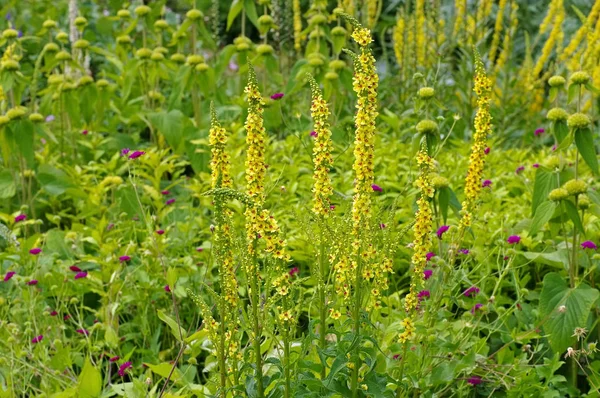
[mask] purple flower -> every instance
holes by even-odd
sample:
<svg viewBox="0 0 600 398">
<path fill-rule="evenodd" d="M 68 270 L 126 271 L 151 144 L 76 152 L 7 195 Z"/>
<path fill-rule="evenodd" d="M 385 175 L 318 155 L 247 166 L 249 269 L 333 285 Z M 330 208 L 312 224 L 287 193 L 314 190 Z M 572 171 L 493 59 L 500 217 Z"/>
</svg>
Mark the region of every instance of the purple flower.
<svg viewBox="0 0 600 398">
<path fill-rule="evenodd" d="M 17 273 L 13 271 L 10 271 L 5 274 L 3 281 L 6 282 L 7 282 Z"/>
<path fill-rule="evenodd" d="M 482 379 L 480 376 L 472 376 L 466 381 L 470 384 L 474 386 L 481 384 L 483 380 Z"/>
<path fill-rule="evenodd" d="M 236 62 L 232 61 L 230 61 L 228 65 L 229 69 L 232 71 L 237 71 L 239 68 L 238 64 Z"/>
<path fill-rule="evenodd" d="M 74 272 L 79 272 L 83 271 L 78 267 L 79 266 L 73 265 L 69 267 L 70 270 Z"/>
<path fill-rule="evenodd" d="M 164 290 L 167 292 L 171 292 L 170 286 L 168 284 L 164 286 Z"/>
<path fill-rule="evenodd" d="M 24 214 L 20 214 L 15 217 L 14 222 L 17 223 L 23 221 L 27 219 L 27 216 Z"/>
<path fill-rule="evenodd" d="M 86 278 L 88 274 L 86 271 L 80 271 L 82 272 L 78 272 L 74 277 L 75 280 L 83 278 Z"/>
<path fill-rule="evenodd" d="M 31 248 L 33 249 L 29 250 L 29 253 L 33 255 L 37 255 L 41 253 L 43 251 L 39 248 Z"/>
<path fill-rule="evenodd" d="M 124 256 L 120 256 L 119 259 L 120 262 L 126 262 L 131 260 L 131 257 L 127 255 L 122 255 Z"/>
<path fill-rule="evenodd" d="M 443 234 L 447 231 L 448 231 L 449 227 L 450 226 L 444 225 L 437 230 L 437 235 L 439 239 L 442 239 Z"/>
<path fill-rule="evenodd" d="M 276 93 L 270 96 L 272 97 L 269 97 L 273 100 L 277 100 L 281 99 L 284 95 L 283 93 Z"/>
<path fill-rule="evenodd" d="M 120 366 L 118 372 L 119 376 L 124 377 L 127 369 L 131 368 L 132 366 L 132 364 L 129 360 L 121 365 Z"/>
<path fill-rule="evenodd" d="M 556 151 L 557 147 L 557 145 L 556 144 L 552 146 L 552 151 Z"/>
<path fill-rule="evenodd" d="M 482 187 L 490 187 L 492 185 L 492 181 L 490 180 L 484 180 L 482 184 Z"/>
<path fill-rule="evenodd" d="M 423 272 L 424 279 L 427 280 L 430 278 L 431 278 L 433 271 L 429 269 L 425 269 Z"/>
<path fill-rule="evenodd" d="M 129 159 L 136 159 L 140 157 L 146 153 L 143 151 L 134 151 L 130 156 L 129 154 Z"/>
<path fill-rule="evenodd" d="M 58 314 L 59 313 L 55 310 L 51 311 L 49 315 L 52 316 L 57 316 Z"/>
<path fill-rule="evenodd" d="M 537 169 L 537 167 L 538 169 L 540 165 L 537 163 L 536 163 L 532 165 L 532 167 Z"/>
<path fill-rule="evenodd" d="M 36 344 L 42 341 L 43 337 L 43 335 L 39 335 L 35 337 L 30 341 L 34 344 Z"/>
<path fill-rule="evenodd" d="M 535 136 L 539 136 L 543 134 L 545 131 L 545 129 L 543 128 L 539 128 L 535 130 L 534 134 Z"/>
<path fill-rule="evenodd" d="M 335 210 L 335 205 L 330 205 L 330 209 L 331 211 Z"/>
<path fill-rule="evenodd" d="M 110 16 L 110 11 L 106 9 L 103 10 L 103 15 L 106 17 Z"/>
<path fill-rule="evenodd" d="M 88 133 L 88 130 L 83 130 L 82 133 L 82 135 L 88 135 L 89 131 Z"/>
<path fill-rule="evenodd" d="M 520 242 L 521 238 L 520 236 L 516 235 L 512 235 L 507 238 L 507 243 L 512 244 L 516 244 Z"/>
<path fill-rule="evenodd" d="M 467 249 L 460 249 L 459 252 L 460 253 L 464 255 L 467 255 L 471 252 Z"/>
<path fill-rule="evenodd" d="M 121 358 L 118 356 L 114 356 L 110 358 L 109 359 L 110 362 L 115 362 L 119 360 Z"/>
<path fill-rule="evenodd" d="M 196 248 L 197 253 L 198 252 L 202 252 L 204 249 L 201 247 L 197 247 L 199 248 Z"/>
<path fill-rule="evenodd" d="M 85 329 L 78 329 L 75 331 L 79 334 L 81 334 L 87 336 L 89 335 L 89 331 Z"/>
<path fill-rule="evenodd" d="M 318 135 L 316 131 L 311 131 L 310 134 L 311 137 L 317 137 L 317 135 Z"/>
<path fill-rule="evenodd" d="M 594 242 L 590 241 L 585 241 L 581 243 L 581 247 L 584 249 L 586 249 L 597 250 L 597 246 Z"/>
<path fill-rule="evenodd" d="M 162 235 L 166 232 L 164 230 L 160 229 L 161 230 L 157 230 L 156 232 L 158 235 Z"/>
<path fill-rule="evenodd" d="M 428 252 L 426 255 L 427 262 L 428 261 L 432 260 L 430 259 L 434 257 L 435 257 L 435 253 L 431 252 Z"/>
<path fill-rule="evenodd" d="M 130 149 L 128 148 L 123 148 L 121 151 L 121 155 L 124 156 L 128 155 L 130 151 Z"/>
<path fill-rule="evenodd" d="M 423 300 L 425 298 L 429 298 L 430 296 L 430 291 L 426 290 L 421 290 L 417 295 L 417 299 L 418 297 L 419 301 Z"/>
<path fill-rule="evenodd" d="M 49 115 L 45 118 L 46 123 L 47 122 L 51 122 L 55 120 L 55 116 L 51 114 Z"/>
<path fill-rule="evenodd" d="M 476 295 L 480 292 L 480 289 L 478 287 L 474 286 L 472 286 L 464 291 L 463 294 L 464 296 L 468 297 L 472 297 Z"/>
<path fill-rule="evenodd" d="M 299 269 L 298 267 L 294 267 L 289 270 L 289 275 L 292 277 L 298 274 L 299 273 Z"/>
<path fill-rule="evenodd" d="M 380 227 L 381 229 L 385 229 L 387 227 L 386 224 L 382 223 L 381 222 Z"/>
<path fill-rule="evenodd" d="M 516 174 L 520 174 L 521 172 L 525 170 L 525 167 L 521 165 L 522 166 L 517 167 L 517 169 L 515 171 Z"/>
<path fill-rule="evenodd" d="M 478 303 L 476 304 L 474 305 L 476 306 L 473 306 L 470 312 L 473 314 L 475 314 L 475 312 L 483 307 L 483 304 L 479 303 Z"/>
<path fill-rule="evenodd" d="M 23 36 L 23 32 L 20 30 L 18 30 L 18 38 L 21 38 Z"/>
<path fill-rule="evenodd" d="M 26 284 L 30 286 L 34 286 L 38 284 L 38 280 L 35 279 L 28 281 Z"/>
<path fill-rule="evenodd" d="M 503 259 L 505 261 L 507 261 L 511 258 L 508 256 L 504 256 Z"/>
<path fill-rule="evenodd" d="M 172 198 L 170 199 L 168 199 L 165 203 L 166 205 L 170 205 L 174 203 L 175 203 L 176 199 Z"/>
<path fill-rule="evenodd" d="M 490 153 L 491 149 L 490 147 L 486 147 L 484 150 L 485 155 L 488 155 Z"/>
<path fill-rule="evenodd" d="M 164 195 L 169 195 L 170 193 L 170 191 L 166 190 L 161 191 L 161 194 Z"/>
<path fill-rule="evenodd" d="M 371 186 L 373 190 L 374 191 L 378 192 L 382 192 L 384 190 L 381 187 L 376 184 L 372 184 Z"/>
</svg>

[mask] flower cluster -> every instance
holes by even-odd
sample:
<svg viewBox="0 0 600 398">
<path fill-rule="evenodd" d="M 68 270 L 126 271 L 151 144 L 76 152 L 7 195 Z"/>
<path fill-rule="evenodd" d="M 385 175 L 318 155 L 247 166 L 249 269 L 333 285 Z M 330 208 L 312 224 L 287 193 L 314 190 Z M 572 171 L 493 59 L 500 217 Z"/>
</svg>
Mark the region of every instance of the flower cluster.
<svg viewBox="0 0 600 398">
<path fill-rule="evenodd" d="M 487 76 L 480 56 L 476 53 L 476 69 L 474 90 L 478 97 L 477 100 L 478 109 L 475 117 L 473 143 L 465 185 L 465 199 L 462 205 L 462 215 L 459 228 L 460 229 L 459 236 L 461 236 L 465 228 L 471 225 L 472 213 L 475 209 L 477 200 L 479 196 L 482 186 L 481 181 L 485 162 L 484 158 L 485 150 L 487 146 L 487 137 L 491 130 L 490 100 L 491 86 L 491 81 Z"/>
<path fill-rule="evenodd" d="M 322 93 L 316 82 L 311 75 L 309 81 L 311 86 L 312 96 L 311 113 L 314 123 L 315 141 L 313 149 L 313 155 L 314 171 L 313 178 L 314 182 L 313 187 L 314 200 L 313 209 L 314 213 L 326 217 L 330 211 L 330 206 L 329 197 L 333 194 L 333 189 L 329 172 L 333 162 L 332 152 L 333 148 L 331 137 L 331 133 L 328 120 L 330 113 L 326 102 L 323 98 Z"/>
<path fill-rule="evenodd" d="M 244 91 L 247 96 L 247 100 L 249 105 L 247 118 L 244 126 L 246 131 L 247 157 L 245 165 L 246 167 L 246 181 L 247 185 L 246 189 L 248 196 L 252 199 L 256 206 L 261 206 L 264 202 L 264 182 L 266 173 L 265 154 L 265 148 L 267 139 L 265 129 L 263 125 L 263 107 L 264 103 L 259 88 L 254 68 L 249 63 L 248 79 L 248 83 Z"/>
<path fill-rule="evenodd" d="M 230 159 L 229 154 L 226 153 L 225 148 L 227 141 L 227 136 L 226 131 L 217 120 L 216 111 L 212 102 L 211 105 L 211 127 L 209 131 L 209 143 L 212 147 L 211 152 L 211 160 L 210 164 L 211 170 L 211 188 L 228 188 L 232 186 L 232 181 L 230 173 Z"/>
<path fill-rule="evenodd" d="M 414 313 L 419 301 L 419 292 L 423 284 L 425 277 L 425 268 L 429 259 L 429 251 L 432 245 L 432 241 L 431 234 L 433 230 L 433 213 L 430 201 L 434 195 L 434 189 L 431 180 L 431 175 L 434 167 L 433 160 L 427 153 L 426 147 L 424 144 L 417 156 L 417 161 L 421 171 L 417 183 L 421 193 L 420 197 L 417 202 L 418 208 L 415 223 L 413 227 L 414 236 L 413 245 L 413 254 L 412 258 L 413 270 L 411 278 L 410 290 L 405 299 L 405 310 L 407 314 L 404 323 L 405 329 L 399 338 L 402 343 L 406 342 L 411 338 L 414 331 L 413 323 Z"/>
<path fill-rule="evenodd" d="M 293 0 L 293 19 L 294 41 L 294 47 L 296 51 L 300 51 L 302 42 L 302 15 L 300 3 L 300 0 Z"/>
</svg>

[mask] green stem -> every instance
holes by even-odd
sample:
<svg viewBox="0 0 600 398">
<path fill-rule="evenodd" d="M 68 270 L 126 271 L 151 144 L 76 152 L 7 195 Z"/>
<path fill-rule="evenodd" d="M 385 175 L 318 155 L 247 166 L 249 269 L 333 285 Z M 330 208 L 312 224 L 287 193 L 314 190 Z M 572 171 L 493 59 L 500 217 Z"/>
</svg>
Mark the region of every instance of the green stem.
<svg viewBox="0 0 600 398">
<path fill-rule="evenodd" d="M 285 385 L 284 398 L 291 398 L 291 386 L 290 379 L 291 381 L 290 370 L 290 350 L 289 331 L 286 329 L 284 332 L 284 363 L 285 381 Z"/>
<path fill-rule="evenodd" d="M 255 358 L 255 375 L 258 393 L 258 398 L 264 398 L 264 393 L 262 369 L 262 359 L 260 346 L 261 330 L 259 319 L 259 301 L 260 295 L 258 289 L 258 269 L 256 269 L 251 276 L 251 285 L 252 293 L 251 291 L 252 303 L 251 301 L 253 316 L 253 329 L 254 335 L 253 342 Z M 253 258 L 253 265 L 257 266 L 256 258 Z"/>
<path fill-rule="evenodd" d="M 352 396 L 354 398 L 358 398 L 358 382 L 360 363 L 360 336 L 360 308 L 362 299 L 361 295 L 362 281 L 361 264 L 362 266 L 361 257 L 361 252 L 359 248 L 357 259 L 356 273 L 355 277 L 356 279 L 355 294 L 355 299 L 353 315 L 355 323 L 354 326 L 354 337 L 356 346 L 353 361 L 354 366 L 352 374 L 351 384 Z"/>
<path fill-rule="evenodd" d="M 323 241 L 324 235 L 322 227 L 321 232 L 319 263 L 320 265 L 319 273 L 319 295 L 320 317 L 320 347 L 322 351 L 326 348 L 326 334 L 327 328 L 326 324 L 327 314 L 327 307 L 325 290 L 326 276 L 327 271 L 324 259 L 325 257 L 325 246 Z M 326 376 L 326 363 L 324 363 L 321 372 L 321 379 L 324 380 Z"/>
</svg>

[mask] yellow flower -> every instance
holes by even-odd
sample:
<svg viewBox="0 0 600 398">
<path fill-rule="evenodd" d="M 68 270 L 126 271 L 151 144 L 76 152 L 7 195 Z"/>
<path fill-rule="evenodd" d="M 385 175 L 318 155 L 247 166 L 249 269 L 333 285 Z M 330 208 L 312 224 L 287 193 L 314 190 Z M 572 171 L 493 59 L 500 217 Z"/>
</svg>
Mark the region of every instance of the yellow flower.
<svg viewBox="0 0 600 398">
<path fill-rule="evenodd" d="M 293 18 L 294 40 L 294 47 L 296 51 L 300 51 L 302 42 L 302 18 L 301 11 L 300 0 L 293 0 Z"/>
<path fill-rule="evenodd" d="M 500 0 L 498 6 L 498 12 L 496 18 L 493 35 L 492 42 L 489 53 L 489 59 L 493 61 L 495 60 L 496 55 L 500 41 L 503 24 L 504 15 L 504 11 L 506 7 L 507 0 Z"/>
<path fill-rule="evenodd" d="M 464 26 L 465 16 L 466 16 L 467 0 L 455 0 L 455 22 L 453 31 L 456 38 L 460 37 Z"/>
<path fill-rule="evenodd" d="M 416 49 L 417 63 L 424 66 L 425 62 L 426 45 L 425 32 L 425 14 L 424 10 L 425 6 L 425 0 L 416 0 L 415 5 L 415 12 L 417 32 L 416 35 Z"/>
<path fill-rule="evenodd" d="M 211 127 L 209 133 L 209 142 L 212 148 L 211 151 L 211 160 L 210 165 L 212 173 L 211 174 L 211 185 L 213 189 L 218 187 L 229 188 L 232 186 L 232 181 L 230 173 L 230 158 L 225 149 L 227 138 L 226 131 L 217 120 L 216 111 L 212 102 L 211 103 Z"/>
<path fill-rule="evenodd" d="M 400 13 L 398 16 L 395 28 L 394 27 L 393 33 L 394 51 L 396 58 L 398 64 L 401 69 L 404 69 L 404 63 L 405 39 L 406 21 L 403 13 Z"/>
<path fill-rule="evenodd" d="M 563 5 L 563 0 L 554 0 L 551 4 L 551 9 L 554 15 L 552 29 L 542 49 L 541 54 L 536 63 L 533 69 L 533 79 L 537 78 L 551 54 L 554 47 L 560 37 L 562 30 L 562 24 L 565 18 L 565 13 Z"/>
</svg>

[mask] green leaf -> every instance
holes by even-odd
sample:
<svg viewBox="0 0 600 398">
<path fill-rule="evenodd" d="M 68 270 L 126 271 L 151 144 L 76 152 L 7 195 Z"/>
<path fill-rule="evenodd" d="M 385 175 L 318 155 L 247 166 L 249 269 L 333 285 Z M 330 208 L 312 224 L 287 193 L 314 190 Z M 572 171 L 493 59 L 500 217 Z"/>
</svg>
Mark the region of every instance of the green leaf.
<svg viewBox="0 0 600 398">
<path fill-rule="evenodd" d="M 597 95 L 596 96 L 600 94 L 600 89 L 599 89 L 595 87 L 590 83 L 589 82 L 585 84 L 586 89 L 587 89 L 595 95 Z"/>
<path fill-rule="evenodd" d="M 536 234 L 552 217 L 558 205 L 555 201 L 546 201 L 539 205 L 535 212 L 531 225 L 530 232 L 532 236 Z"/>
<path fill-rule="evenodd" d="M 171 371 L 173 365 L 167 362 L 163 362 L 163 363 L 156 365 L 145 363 L 146 366 L 154 373 L 166 379 Z M 182 375 L 179 369 L 175 367 L 175 368 L 171 376 L 171 380 L 176 383 L 182 381 Z"/>
<path fill-rule="evenodd" d="M 440 212 L 442 215 L 444 223 L 446 223 L 448 213 L 448 209 L 450 198 L 450 189 L 447 187 L 443 187 L 445 188 L 440 189 L 438 195 L 438 201 Z"/>
<path fill-rule="evenodd" d="M 158 310 L 157 313 L 159 318 L 169 326 L 175 338 L 179 341 L 181 341 L 180 330 L 180 329 L 176 321 L 167 315 L 161 310 Z M 181 332 L 183 335 L 184 340 L 186 337 L 186 330 L 183 328 L 181 328 Z"/>
<path fill-rule="evenodd" d="M 71 188 L 75 188 L 75 186 L 63 171 L 47 165 L 42 165 L 38 171 L 37 178 L 43 189 L 51 195 L 58 196 L 64 193 Z"/>
<path fill-rule="evenodd" d="M 102 390 L 102 377 L 100 371 L 95 368 L 90 361 L 89 358 L 86 358 L 83 368 L 78 380 L 78 397 L 83 398 L 89 398 L 98 397 Z"/>
<path fill-rule="evenodd" d="M 577 96 L 579 92 L 579 85 L 577 84 L 571 84 L 568 89 L 568 99 L 567 103 L 570 104 Z"/>
<path fill-rule="evenodd" d="M 554 124 L 554 134 L 556 139 L 559 144 L 563 142 L 564 139 L 568 136 L 569 132 L 568 126 L 567 125 L 565 121 L 556 121 Z"/>
<path fill-rule="evenodd" d="M 244 6 L 244 4 L 242 0 L 234 0 L 231 5 L 229 12 L 228 11 L 226 30 L 228 31 L 230 28 L 233 22 L 237 16 L 242 10 Z"/>
<path fill-rule="evenodd" d="M 0 199 L 7 199 L 13 197 L 16 193 L 16 184 L 11 173 L 9 169 L 5 169 L 0 172 Z"/>
<path fill-rule="evenodd" d="M 117 190 L 116 195 L 117 202 L 119 203 L 119 207 L 121 211 L 125 212 L 128 216 L 132 217 L 136 216 L 141 219 L 143 217 L 143 213 L 139 203 L 137 199 L 136 194 L 134 190 L 131 186 L 125 186 Z"/>
<path fill-rule="evenodd" d="M 542 290 L 540 294 L 540 312 L 541 318 L 545 320 L 544 329 L 550 334 L 549 341 L 552 348 L 557 352 L 562 353 L 570 346 L 574 346 L 576 339 L 573 335 L 575 328 L 580 327 L 586 327 L 588 318 L 592 307 L 594 303 L 598 298 L 600 294 L 597 290 L 592 288 L 585 284 L 581 284 L 575 288 L 569 288 L 566 279 L 557 273 L 549 273 L 544 277 Z"/>
<path fill-rule="evenodd" d="M 431 383 L 434 385 L 446 384 L 452 381 L 454 377 L 454 370 L 456 366 L 455 360 L 454 362 L 448 363 L 443 363 L 433 368 L 431 375 Z"/>
<path fill-rule="evenodd" d="M 550 103 L 554 102 L 555 99 L 559 91 L 558 87 L 551 87 L 549 91 L 549 101 Z"/>
<path fill-rule="evenodd" d="M 556 187 L 557 183 L 554 174 L 542 168 L 538 168 L 536 172 L 533 195 L 532 200 L 532 216 L 534 215 L 538 206 L 547 199 L 549 192 Z"/>
<path fill-rule="evenodd" d="M 175 109 L 168 112 L 148 113 L 148 118 L 154 127 L 163 134 L 166 140 L 176 153 L 183 149 L 182 147 L 183 141 L 184 119 L 185 117 L 180 110 Z"/>
<path fill-rule="evenodd" d="M 591 131 L 588 127 L 584 129 L 578 129 L 574 131 L 575 141 L 576 145 L 584 160 L 593 172 L 595 174 L 599 174 L 599 169 L 598 162 L 593 136 Z"/>
<path fill-rule="evenodd" d="M 14 141 L 16 142 L 19 153 L 25 160 L 29 167 L 33 168 L 35 164 L 34 159 L 34 127 L 33 123 L 26 119 L 22 119 L 12 124 L 10 128 L 14 136 Z"/>
<path fill-rule="evenodd" d="M 575 228 L 581 232 L 585 232 L 577 209 L 574 203 L 568 200 L 562 201 L 564 204 L 566 212 L 569 217 L 574 224 Z"/>
</svg>

